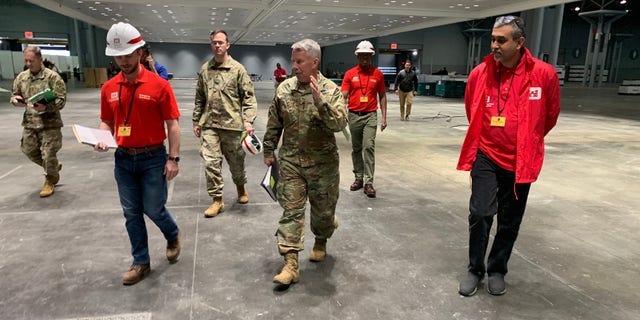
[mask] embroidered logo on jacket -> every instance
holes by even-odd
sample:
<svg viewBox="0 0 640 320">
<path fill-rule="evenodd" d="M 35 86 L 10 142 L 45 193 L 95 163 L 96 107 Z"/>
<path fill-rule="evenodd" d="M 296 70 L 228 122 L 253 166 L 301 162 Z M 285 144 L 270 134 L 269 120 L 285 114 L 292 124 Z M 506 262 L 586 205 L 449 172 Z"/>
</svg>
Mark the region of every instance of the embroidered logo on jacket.
<svg viewBox="0 0 640 320">
<path fill-rule="evenodd" d="M 139 98 L 145 100 L 151 100 L 151 97 L 148 95 L 143 94 L 139 94 Z"/>
<path fill-rule="evenodd" d="M 110 102 L 117 101 L 118 99 L 118 92 L 111 92 L 110 96 L 110 100 L 109 100 Z"/>
<path fill-rule="evenodd" d="M 542 95 L 542 89 L 539 87 L 530 87 L 530 93 L 529 100 L 540 100 Z"/>
</svg>

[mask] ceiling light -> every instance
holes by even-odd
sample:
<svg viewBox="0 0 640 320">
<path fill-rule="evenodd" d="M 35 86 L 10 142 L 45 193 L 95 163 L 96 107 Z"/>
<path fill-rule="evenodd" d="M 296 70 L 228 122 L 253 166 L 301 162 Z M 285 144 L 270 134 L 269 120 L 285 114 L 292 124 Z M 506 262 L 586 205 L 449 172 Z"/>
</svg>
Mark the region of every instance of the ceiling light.
<svg viewBox="0 0 640 320">
<path fill-rule="evenodd" d="M 151 7 L 153 5 L 149 4 L 146 4 L 147 7 Z"/>
<path fill-rule="evenodd" d="M 577 5 L 574 9 L 574 11 L 578 12 L 579 11 L 582 9 L 578 6 Z"/>
<path fill-rule="evenodd" d="M 620 3 L 620 4 L 624 4 L 623 5 L 627 3 L 627 1 L 625 0 L 621 0 Z"/>
</svg>

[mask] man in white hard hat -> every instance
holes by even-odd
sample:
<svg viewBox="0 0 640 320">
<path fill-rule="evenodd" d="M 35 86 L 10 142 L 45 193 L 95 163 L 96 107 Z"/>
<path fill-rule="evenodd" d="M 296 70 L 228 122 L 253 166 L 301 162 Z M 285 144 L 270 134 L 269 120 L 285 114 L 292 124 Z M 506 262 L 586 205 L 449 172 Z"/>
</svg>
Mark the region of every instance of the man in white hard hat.
<svg viewBox="0 0 640 320">
<path fill-rule="evenodd" d="M 195 106 L 193 112 L 193 131 L 195 136 L 201 139 L 200 153 L 205 163 L 205 173 L 207 184 L 207 191 L 213 200 L 211 204 L 204 212 L 204 217 L 211 218 L 223 212 L 225 208 L 222 198 L 224 185 L 222 174 L 222 165 L 223 157 L 227 160 L 233 181 L 236 186 L 238 197 L 237 202 L 241 204 L 249 203 L 249 196 L 245 186 L 247 180 L 244 162 L 245 158 L 245 153 L 242 148 L 242 142 L 244 134 L 253 135 L 253 122 L 256 116 L 257 106 L 257 101 L 254 94 L 254 86 L 244 66 L 230 56 L 228 52 L 230 46 L 227 34 L 224 30 L 217 30 L 210 33 L 210 39 L 211 47 L 214 57 L 202 65 L 199 73 L 195 97 Z"/>
<path fill-rule="evenodd" d="M 345 73 L 342 84 L 342 95 L 348 100 L 349 118 L 349 126 L 351 134 L 353 171 L 356 179 L 350 187 L 351 192 L 364 188 L 364 193 L 371 198 L 376 197 L 376 191 L 373 186 L 375 166 L 375 141 L 377 129 L 377 119 L 378 99 L 380 103 L 381 119 L 381 132 L 387 127 L 386 117 L 387 111 L 386 86 L 382 72 L 372 65 L 372 57 L 375 53 L 374 46 L 367 40 L 359 42 L 355 52 L 359 64 Z"/>
<path fill-rule="evenodd" d="M 148 250 L 148 238 L 143 214 L 147 215 L 159 228 L 167 241 L 166 256 L 170 263 L 177 261 L 181 249 L 179 229 L 173 217 L 166 207 L 167 193 L 167 181 L 172 180 L 178 173 L 180 134 L 178 106 L 169 82 L 143 67 L 139 62 L 143 53 L 141 48 L 145 43 L 138 31 L 129 24 L 120 22 L 111 27 L 107 35 L 106 56 L 113 56 L 121 71 L 102 86 L 101 95 L 101 129 L 108 130 L 115 135 L 118 147 L 115 153 L 115 168 L 114 173 L 126 222 L 126 227 L 130 241 L 133 262 L 129 270 L 123 274 L 123 284 L 130 285 L 137 283 L 150 271 L 150 258 Z M 95 145 L 95 150 L 105 152 L 109 149 L 101 142 Z M 168 155 L 164 142 L 168 135 Z"/>
</svg>

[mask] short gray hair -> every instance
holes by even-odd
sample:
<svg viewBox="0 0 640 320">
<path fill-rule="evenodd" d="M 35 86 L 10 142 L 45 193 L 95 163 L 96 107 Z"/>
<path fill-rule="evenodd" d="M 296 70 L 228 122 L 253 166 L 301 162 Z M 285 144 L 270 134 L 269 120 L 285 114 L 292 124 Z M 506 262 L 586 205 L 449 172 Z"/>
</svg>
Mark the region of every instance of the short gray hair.
<svg viewBox="0 0 640 320">
<path fill-rule="evenodd" d="M 39 47 L 35 46 L 28 46 L 24 49 L 23 53 L 28 52 L 32 52 L 34 53 L 36 57 L 41 58 L 42 56 L 41 50 Z"/>
<path fill-rule="evenodd" d="M 507 25 L 511 25 L 513 29 L 512 35 L 515 40 L 521 37 L 525 37 L 525 23 L 520 17 L 516 16 L 508 15 L 510 16 L 501 16 L 496 19 L 493 28 L 498 28 Z"/>
<path fill-rule="evenodd" d="M 304 39 L 295 43 L 291 46 L 292 50 L 298 50 L 307 52 L 307 55 L 312 58 L 317 58 L 320 60 L 321 56 L 321 52 L 320 45 L 315 41 L 311 39 Z"/>
</svg>

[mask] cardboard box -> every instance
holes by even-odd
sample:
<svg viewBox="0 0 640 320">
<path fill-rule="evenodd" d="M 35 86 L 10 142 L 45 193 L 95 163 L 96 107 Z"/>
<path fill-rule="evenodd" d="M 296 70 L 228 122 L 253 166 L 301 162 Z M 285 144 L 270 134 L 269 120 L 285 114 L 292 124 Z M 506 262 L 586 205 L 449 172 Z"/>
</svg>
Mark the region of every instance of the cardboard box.
<svg viewBox="0 0 640 320">
<path fill-rule="evenodd" d="M 96 80 L 94 70 L 94 68 L 83 68 L 85 87 L 90 88 L 92 88 L 96 87 Z"/>
<path fill-rule="evenodd" d="M 105 68 L 95 68 L 93 69 L 94 71 L 95 81 L 96 87 L 100 87 L 108 80 L 107 73 L 107 69 Z"/>
</svg>

